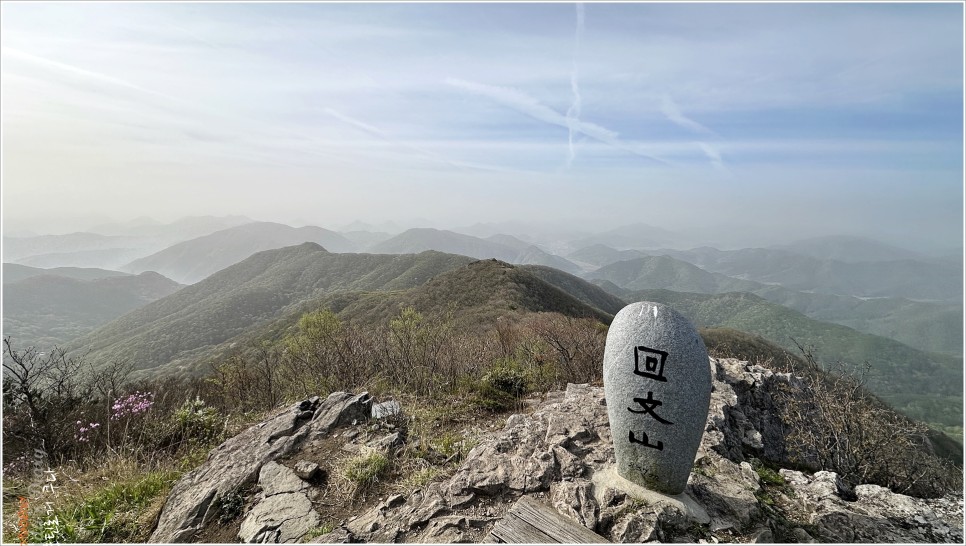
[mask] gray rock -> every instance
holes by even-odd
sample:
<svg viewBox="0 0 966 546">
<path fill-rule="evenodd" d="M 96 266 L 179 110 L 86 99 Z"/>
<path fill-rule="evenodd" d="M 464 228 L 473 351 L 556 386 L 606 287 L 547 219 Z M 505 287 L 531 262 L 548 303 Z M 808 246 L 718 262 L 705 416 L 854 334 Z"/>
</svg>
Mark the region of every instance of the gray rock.
<svg viewBox="0 0 966 546">
<path fill-rule="evenodd" d="M 855 501 L 847 501 L 841 498 L 836 483 L 838 476 L 835 472 L 821 471 L 811 476 L 804 474 L 796 477 L 794 484 L 795 498 L 789 502 L 798 511 L 804 511 L 807 515 L 807 520 L 815 526 L 815 538 L 820 542 L 857 542 L 902 543 L 924 542 L 943 543 L 963 543 L 961 495 L 955 499 L 920 499 L 896 493 L 878 485 L 864 484 L 854 487 Z M 940 515 L 946 506 L 953 508 L 948 520 Z M 782 476 L 793 476 L 792 472 L 782 471 Z"/>
<path fill-rule="evenodd" d="M 373 405 L 371 411 L 371 417 L 375 419 L 381 419 L 399 414 L 401 411 L 401 406 L 398 401 L 392 400 Z"/>
<path fill-rule="evenodd" d="M 284 493 L 289 493 L 302 492 L 308 488 L 308 484 L 304 481 L 294 472 L 290 469 L 277 463 L 270 461 L 263 465 L 260 471 L 259 476 L 258 483 L 261 488 L 261 493 L 263 497 L 268 497 Z"/>
<path fill-rule="evenodd" d="M 701 472 L 693 473 L 689 482 L 688 491 L 706 510 L 713 520 L 712 528 L 716 530 L 731 529 L 741 529 L 760 516 L 761 511 L 755 494 L 760 488 L 758 475 L 747 462 L 737 465 L 718 455 L 714 454 L 701 459 L 700 463 Z"/>
<path fill-rule="evenodd" d="M 467 531 L 476 528 L 482 528 L 488 521 L 464 516 L 443 516 L 433 520 L 428 524 L 423 536 L 427 541 L 438 543 L 460 543 L 469 542 L 466 536 Z"/>
<path fill-rule="evenodd" d="M 315 483 L 321 480 L 324 474 L 317 463 L 301 460 L 296 463 L 293 470 L 298 477 L 310 483 Z"/>
<path fill-rule="evenodd" d="M 367 392 L 356 395 L 336 391 L 320 402 L 311 419 L 299 419 L 301 403 L 280 410 L 264 421 L 249 428 L 212 450 L 207 459 L 200 467 L 184 475 L 173 487 L 159 517 L 158 524 L 148 542 L 157 543 L 191 542 L 202 528 L 213 521 L 217 515 L 214 500 L 236 491 L 242 486 L 254 482 L 264 464 L 292 453 L 306 441 L 323 436 L 336 427 L 346 422 L 369 414 L 372 401 Z"/>
<path fill-rule="evenodd" d="M 778 470 L 786 482 L 785 487 L 770 487 L 764 497 L 761 480 L 746 458 L 756 457 L 778 466 L 779 460 L 768 458 L 780 428 L 771 415 L 776 391 L 793 385 L 795 378 L 744 362 L 715 359 L 708 361 L 714 387 L 704 435 L 685 492 L 672 496 L 649 491 L 618 476 L 603 388 L 569 384 L 565 392 L 550 393 L 527 414 L 510 416 L 502 430 L 467 430 L 479 442 L 451 476 L 438 478 L 421 488 L 388 497 L 338 529 L 313 541 L 334 543 L 355 542 L 386 543 L 479 542 L 521 495 L 537 497 L 555 507 L 561 513 L 612 541 L 731 542 L 740 535 L 749 540 L 764 540 L 963 543 L 963 509 L 961 493 L 937 499 L 920 499 L 899 495 L 875 485 L 856 485 L 854 502 L 845 502 L 836 473 Z M 289 408 L 228 443 L 235 452 L 234 458 L 214 452 L 205 466 L 212 465 L 190 491 L 179 484 L 168 503 L 196 502 L 182 511 L 215 525 L 219 495 L 216 479 L 240 471 L 230 466 L 244 460 L 246 450 L 273 452 L 291 446 L 285 457 L 298 462 L 297 450 L 322 445 L 321 436 L 333 437 L 333 426 L 364 418 L 370 412 L 368 397 L 342 394 L 313 409 L 312 420 L 297 422 L 298 406 Z M 316 524 L 308 499 L 319 498 L 321 491 L 270 458 L 254 467 L 259 486 L 245 504 L 253 508 L 242 516 L 244 539 L 258 541 L 297 541 Z M 626 485 L 609 486 L 608 475 Z M 759 432 L 764 446 L 756 447 Z"/>
<path fill-rule="evenodd" d="M 365 444 L 369 447 L 382 451 L 391 451 L 399 447 L 404 443 L 399 432 L 395 432 L 373 440 Z"/>
<path fill-rule="evenodd" d="M 579 480 L 575 481 L 559 482 L 551 485 L 550 492 L 551 503 L 557 511 L 571 518 L 591 530 L 595 529 L 599 520 L 599 505 L 593 493 L 593 483 L 587 480 Z"/>
<path fill-rule="evenodd" d="M 313 528 L 318 526 L 321 520 L 308 498 L 302 493 L 282 493 L 262 500 L 255 505 L 241 525 L 238 538 L 247 543 L 297 543 Z"/>
<path fill-rule="evenodd" d="M 702 339 L 689 321 L 668 306 L 649 302 L 637 302 L 624 307 L 615 317 L 608 332 L 604 358 L 604 380 L 608 411 L 619 474 L 632 482 L 668 494 L 678 494 L 684 490 L 706 424 L 711 392 L 711 378 L 708 355 Z"/>
<path fill-rule="evenodd" d="M 806 531 L 800 527 L 795 527 L 791 531 L 792 536 L 797 543 L 814 543 L 816 542 L 812 536 Z"/>
<path fill-rule="evenodd" d="M 761 528 L 751 533 L 751 543 L 774 543 L 774 536 L 771 530 L 767 528 Z"/>
<path fill-rule="evenodd" d="M 306 495 L 308 484 L 300 479 L 291 469 L 273 462 L 268 462 L 260 470 L 258 483 L 262 490 L 258 496 L 254 506 L 241 524 L 238 536 L 243 541 L 249 543 L 290 543 L 299 542 L 309 531 L 320 523 L 321 519 Z"/>
</svg>

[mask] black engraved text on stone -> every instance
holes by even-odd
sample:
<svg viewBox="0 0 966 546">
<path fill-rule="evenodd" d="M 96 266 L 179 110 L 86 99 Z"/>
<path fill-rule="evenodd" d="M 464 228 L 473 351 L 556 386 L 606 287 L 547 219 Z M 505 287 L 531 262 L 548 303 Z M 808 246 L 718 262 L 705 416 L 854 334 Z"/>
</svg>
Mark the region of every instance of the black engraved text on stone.
<svg viewBox="0 0 966 546">
<path fill-rule="evenodd" d="M 667 380 L 663 374 L 663 369 L 668 353 L 664 351 L 653 349 L 643 346 L 635 346 L 634 349 L 635 374 L 647 378 L 666 382 Z"/>
<path fill-rule="evenodd" d="M 629 442 L 639 444 L 650 448 L 654 448 L 658 450 L 663 450 L 664 445 L 662 441 L 657 441 L 657 444 L 655 445 L 648 443 L 648 437 L 646 432 L 642 432 L 643 441 L 636 438 L 633 429 L 629 431 Z"/>
<path fill-rule="evenodd" d="M 628 407 L 628 411 L 639 414 L 644 413 L 649 415 L 663 424 L 672 424 L 671 422 L 661 417 L 655 412 L 655 408 L 663 404 L 661 401 L 653 399 L 653 392 L 648 391 L 647 398 L 640 398 L 636 397 L 632 400 L 644 409 L 636 410 Z"/>
</svg>

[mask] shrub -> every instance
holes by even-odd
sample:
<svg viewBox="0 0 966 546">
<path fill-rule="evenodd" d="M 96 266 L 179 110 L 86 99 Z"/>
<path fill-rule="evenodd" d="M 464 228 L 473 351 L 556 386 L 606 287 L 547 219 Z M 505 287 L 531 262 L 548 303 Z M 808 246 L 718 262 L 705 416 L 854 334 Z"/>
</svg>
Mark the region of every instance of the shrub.
<svg viewBox="0 0 966 546">
<path fill-rule="evenodd" d="M 864 386 L 870 366 L 858 376 L 848 375 L 841 366 L 825 370 L 817 364 L 810 350 L 800 346 L 808 364 L 803 380 L 804 391 L 790 390 L 783 395 L 785 425 L 789 432 L 786 438 L 793 461 L 804 466 L 817 466 L 837 472 L 843 480 L 853 485 L 869 483 L 887 487 L 896 492 L 917 497 L 936 497 L 962 488 L 962 471 L 933 454 L 929 443 L 927 427 L 896 412 L 866 390 Z"/>
<path fill-rule="evenodd" d="M 170 416 L 162 426 L 163 430 L 158 441 L 158 448 L 176 452 L 183 449 L 190 451 L 194 447 L 211 443 L 220 440 L 226 431 L 226 422 L 216 409 L 207 405 L 203 399 L 197 397 L 192 400 L 187 400 L 177 409 Z"/>
<path fill-rule="evenodd" d="M 516 397 L 521 396 L 529 392 L 529 379 L 526 372 L 515 359 L 505 358 L 497 361 L 486 374 L 482 377 L 481 382 L 486 386 L 503 392 Z"/>
</svg>

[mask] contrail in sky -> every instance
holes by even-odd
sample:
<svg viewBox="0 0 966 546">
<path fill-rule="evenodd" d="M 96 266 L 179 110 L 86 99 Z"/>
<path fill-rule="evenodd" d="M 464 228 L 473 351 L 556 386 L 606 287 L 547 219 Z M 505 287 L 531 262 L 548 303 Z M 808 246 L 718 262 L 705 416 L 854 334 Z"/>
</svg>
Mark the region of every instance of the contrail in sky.
<svg viewBox="0 0 966 546">
<path fill-rule="evenodd" d="M 639 146 L 632 146 L 620 140 L 617 133 L 599 125 L 575 119 L 571 120 L 566 116 L 547 106 L 536 99 L 524 93 L 513 88 L 488 85 L 455 78 L 447 78 L 444 83 L 487 98 L 540 121 L 565 128 L 584 135 L 596 140 L 633 154 L 653 160 L 670 166 L 669 162 L 651 153 Z"/>
<path fill-rule="evenodd" d="M 662 103 L 661 111 L 668 119 L 676 124 L 693 131 L 708 134 L 715 134 L 711 130 L 698 122 L 685 116 L 680 110 L 676 102 L 672 99 L 670 95 L 665 94 Z"/>
<path fill-rule="evenodd" d="M 576 10 L 577 19 L 574 44 L 573 57 L 573 65 L 571 75 L 571 87 L 573 95 L 573 100 L 571 105 L 567 112 L 569 153 L 566 167 L 570 167 L 575 157 L 574 142 L 575 132 L 575 125 L 579 120 L 581 109 L 581 99 L 578 82 L 578 71 L 577 60 L 584 29 L 584 7 L 582 3 L 576 3 Z"/>
<path fill-rule="evenodd" d="M 684 115 L 674 100 L 668 94 L 664 94 L 661 111 L 669 120 L 678 125 L 694 132 L 714 136 L 716 134 L 710 129 L 696 121 Z M 704 152 L 706 156 L 715 168 L 722 171 L 727 172 L 728 170 L 725 166 L 720 153 L 713 145 L 703 141 L 697 143 L 698 147 Z"/>
<path fill-rule="evenodd" d="M 697 144 L 709 159 L 714 167 L 719 170 L 724 172 L 728 172 L 727 168 L 724 164 L 721 156 L 718 150 L 712 146 L 704 142 L 697 142 Z"/>
<path fill-rule="evenodd" d="M 122 79 L 102 73 L 88 70 L 75 66 L 35 55 L 10 47 L 2 47 L 2 55 L 10 58 L 28 62 L 51 69 L 55 69 L 65 73 L 81 76 L 90 80 L 105 83 L 174 101 L 183 102 L 181 99 L 159 92 L 152 90 Z"/>
</svg>

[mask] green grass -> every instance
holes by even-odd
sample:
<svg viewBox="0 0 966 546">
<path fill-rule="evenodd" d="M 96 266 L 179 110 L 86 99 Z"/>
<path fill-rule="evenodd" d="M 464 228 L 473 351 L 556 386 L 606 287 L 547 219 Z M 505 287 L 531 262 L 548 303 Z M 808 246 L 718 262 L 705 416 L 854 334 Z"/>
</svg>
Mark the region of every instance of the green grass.
<svg viewBox="0 0 966 546">
<path fill-rule="evenodd" d="M 435 478 L 443 473 L 442 469 L 438 467 L 427 467 L 413 472 L 404 478 L 401 483 L 406 491 L 408 491 L 424 487 L 435 479 Z"/>
<path fill-rule="evenodd" d="M 343 474 L 347 480 L 360 487 L 366 487 L 372 485 L 387 474 L 390 468 L 390 462 L 386 455 L 380 452 L 375 452 L 370 454 L 357 456 L 346 460 L 343 467 Z"/>
<path fill-rule="evenodd" d="M 786 483 L 785 479 L 775 470 L 766 466 L 756 459 L 753 458 L 752 465 L 762 482 L 769 485 L 778 486 L 784 486 Z"/>
<path fill-rule="evenodd" d="M 112 484 L 84 497 L 74 499 L 62 507 L 55 504 L 55 515 L 61 524 L 54 542 L 141 542 L 145 540 L 143 525 L 139 522 L 142 511 L 167 492 L 181 474 L 171 470 L 154 472 Z M 31 525 L 30 542 L 53 542 L 43 538 L 42 520 Z"/>
<path fill-rule="evenodd" d="M 307 542 L 313 539 L 331 532 L 336 528 L 336 524 L 329 522 L 325 522 L 319 526 L 309 530 L 302 540 L 303 543 Z"/>
</svg>

